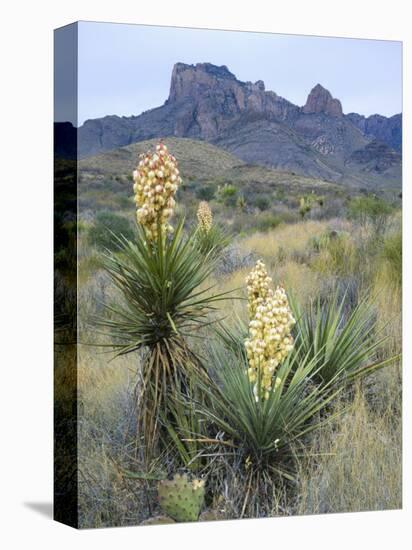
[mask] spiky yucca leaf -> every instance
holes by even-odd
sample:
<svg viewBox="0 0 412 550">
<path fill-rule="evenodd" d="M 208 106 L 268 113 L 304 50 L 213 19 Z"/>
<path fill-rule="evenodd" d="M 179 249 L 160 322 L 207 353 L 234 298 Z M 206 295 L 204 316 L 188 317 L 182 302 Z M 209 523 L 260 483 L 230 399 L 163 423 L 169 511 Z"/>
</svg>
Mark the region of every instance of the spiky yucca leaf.
<svg viewBox="0 0 412 550">
<path fill-rule="evenodd" d="M 293 478 L 291 471 L 294 445 L 322 423 L 331 420 L 331 415 L 321 421 L 319 414 L 336 395 L 341 388 L 332 388 L 332 384 L 320 386 L 311 382 L 319 369 L 319 364 L 315 359 L 308 357 L 300 359 L 300 354 L 292 352 L 276 372 L 275 376 L 281 381 L 274 386 L 267 399 L 257 401 L 253 387 L 247 375 L 248 364 L 244 355 L 238 355 L 220 343 L 213 353 L 212 359 L 216 378 L 207 384 L 200 382 L 203 390 L 208 397 L 207 406 L 199 406 L 199 413 L 207 419 L 215 433 L 223 434 L 223 442 L 237 450 L 250 459 L 255 468 L 263 468 L 277 473 L 289 479 Z M 220 443 L 217 438 L 211 442 Z M 208 444 L 212 441 L 208 439 L 204 442 Z"/>
<path fill-rule="evenodd" d="M 104 266 L 119 294 L 119 299 L 114 303 L 105 305 L 108 315 L 97 320 L 99 325 L 110 330 L 112 336 L 116 339 L 112 346 L 120 356 L 143 349 L 145 354 L 141 364 L 141 390 L 139 394 L 139 418 L 146 441 L 146 447 L 150 453 L 155 442 L 161 413 L 168 415 L 168 396 L 184 391 L 193 372 L 206 375 L 200 360 L 187 345 L 186 337 L 195 335 L 199 329 L 211 323 L 217 308 L 216 303 L 225 298 L 227 293 L 214 294 L 212 288 L 205 284 L 217 261 L 212 249 L 209 254 L 200 253 L 197 246 L 194 232 L 186 236 L 183 231 L 184 222 L 182 218 L 170 239 L 159 229 L 157 242 L 148 242 L 143 228 L 138 225 L 135 242 L 119 237 L 119 252 L 104 254 Z"/>
<path fill-rule="evenodd" d="M 136 241 L 130 241 L 122 237 L 119 238 L 120 251 L 114 254 L 106 253 L 103 257 L 104 266 L 123 300 L 112 305 L 104 304 L 110 316 L 98 321 L 99 325 L 110 329 L 111 333 L 119 341 L 112 346 L 117 348 L 119 354 L 126 354 L 137 350 L 145 346 L 153 346 L 165 339 L 178 336 L 187 336 L 200 327 L 210 322 L 209 314 L 216 310 L 216 302 L 225 298 L 225 293 L 213 294 L 213 287 L 200 289 L 214 269 L 216 261 L 211 252 L 206 254 L 200 252 L 195 243 L 195 232 L 186 237 L 183 233 L 184 219 L 179 222 L 173 237 L 169 240 L 160 232 L 156 243 L 152 246 L 146 241 L 144 229 L 138 225 Z"/>
<path fill-rule="evenodd" d="M 309 308 L 304 313 L 296 302 L 292 299 L 292 308 L 297 321 L 297 334 L 296 338 L 301 357 L 307 356 L 316 358 L 320 366 L 317 377 L 322 383 L 328 382 L 337 377 L 344 378 L 349 382 L 364 377 L 374 371 L 395 362 L 400 356 L 395 356 L 383 359 L 378 359 L 378 351 L 387 338 L 376 327 L 376 317 L 372 300 L 362 299 L 351 312 L 345 313 L 345 295 L 340 301 L 336 294 L 331 296 L 327 303 L 321 304 L 320 300 L 310 304 Z"/>
</svg>

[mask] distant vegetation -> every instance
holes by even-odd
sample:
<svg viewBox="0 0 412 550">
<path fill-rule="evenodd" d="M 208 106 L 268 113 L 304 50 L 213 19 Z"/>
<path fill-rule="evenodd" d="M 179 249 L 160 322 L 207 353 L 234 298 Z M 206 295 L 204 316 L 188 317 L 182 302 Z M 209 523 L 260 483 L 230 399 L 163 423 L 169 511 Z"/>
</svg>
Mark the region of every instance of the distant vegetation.
<svg viewBox="0 0 412 550">
<path fill-rule="evenodd" d="M 328 219 L 346 214 L 360 222 L 373 220 L 378 226 L 383 216 L 401 206 L 399 192 L 390 188 L 373 192 L 279 171 L 261 166 L 248 165 L 229 153 L 208 143 L 182 138 L 168 138 L 164 141 L 175 153 L 180 160 L 180 168 L 184 183 L 179 193 L 179 211 L 186 214 L 188 219 L 193 219 L 199 201 L 206 200 L 211 204 L 215 217 L 223 222 L 237 233 L 246 233 L 256 230 L 262 231 L 273 228 L 280 223 L 293 223 L 301 219 Z M 131 145 L 80 161 L 80 203 L 81 215 L 93 216 L 93 212 L 102 210 L 120 212 L 131 220 L 131 174 L 139 154 L 154 145 L 155 139 Z"/>
<path fill-rule="evenodd" d="M 107 249 L 113 251 L 119 248 L 118 238 L 123 236 L 129 240 L 133 238 L 134 233 L 131 222 L 124 217 L 115 213 L 102 211 L 97 214 L 95 219 L 88 231 L 88 236 L 90 244 L 101 250 Z"/>
</svg>

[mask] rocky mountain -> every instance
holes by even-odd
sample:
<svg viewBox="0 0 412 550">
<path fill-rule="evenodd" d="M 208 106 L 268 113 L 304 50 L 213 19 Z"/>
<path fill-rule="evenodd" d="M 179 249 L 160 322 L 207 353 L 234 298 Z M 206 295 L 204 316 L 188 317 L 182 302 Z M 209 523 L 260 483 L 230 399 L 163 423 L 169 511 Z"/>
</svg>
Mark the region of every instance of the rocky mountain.
<svg viewBox="0 0 412 550">
<path fill-rule="evenodd" d="M 402 115 L 398 114 L 388 118 L 377 114 L 367 117 L 354 113 L 349 113 L 346 117 L 366 135 L 366 136 L 378 139 L 396 151 L 401 152 L 402 146 Z"/>
<path fill-rule="evenodd" d="M 389 150 L 400 150 L 401 136 L 401 115 L 389 118 L 378 115 L 366 118 L 356 114 L 344 115 L 340 101 L 319 84 L 312 89 L 304 106 L 300 107 L 279 96 L 275 92 L 266 90 L 263 81 L 241 82 L 224 66 L 219 67 L 206 62 L 192 65 L 178 63 L 173 67 L 169 96 L 164 105 L 132 117 L 109 116 L 87 121 L 78 129 L 78 143 L 80 155 L 85 157 L 148 139 L 173 136 L 207 141 L 231 153 L 246 162 L 336 182 L 366 184 L 370 174 L 375 179 L 380 177 L 392 183 L 399 178 L 400 155 L 394 156 L 391 162 L 380 163 L 381 147 L 369 146 L 375 140 L 386 145 Z M 369 162 L 362 162 L 368 156 Z"/>
<path fill-rule="evenodd" d="M 361 150 L 354 151 L 348 160 L 347 164 L 354 164 L 362 167 L 363 170 L 372 171 L 379 173 L 385 173 L 390 168 L 399 166 L 401 162 L 401 155 L 384 143 L 377 140 L 374 140 Z"/>
<path fill-rule="evenodd" d="M 307 114 L 316 114 L 323 113 L 326 115 L 336 117 L 342 117 L 343 115 L 342 107 L 341 103 L 338 99 L 334 99 L 328 90 L 324 89 L 320 84 L 317 84 L 310 93 L 305 104 L 302 109 L 302 113 Z"/>
</svg>

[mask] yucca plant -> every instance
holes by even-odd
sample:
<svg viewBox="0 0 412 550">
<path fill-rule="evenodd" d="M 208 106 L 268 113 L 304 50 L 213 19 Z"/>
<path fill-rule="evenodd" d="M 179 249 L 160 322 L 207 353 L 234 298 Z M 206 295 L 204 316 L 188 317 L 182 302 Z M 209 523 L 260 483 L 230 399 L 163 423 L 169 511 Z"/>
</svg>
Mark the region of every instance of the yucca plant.
<svg viewBox="0 0 412 550">
<path fill-rule="evenodd" d="M 207 201 L 200 201 L 197 213 L 198 224 L 196 234 L 197 245 L 200 251 L 205 254 L 211 253 L 215 256 L 220 255 L 230 242 L 230 237 L 222 227 L 214 222 L 212 212 Z"/>
<path fill-rule="evenodd" d="M 384 358 L 379 357 L 379 351 L 387 337 L 383 335 L 383 328 L 378 330 L 376 326 L 376 315 L 372 300 L 364 298 L 349 312 L 345 312 L 346 304 L 345 296 L 341 299 L 335 294 L 328 299 L 327 303 L 322 303 L 319 299 L 311 303 L 306 311 L 303 311 L 295 300 L 291 301 L 294 314 L 297 320 L 296 340 L 301 358 L 308 356 L 316 360 L 320 367 L 315 378 L 322 383 L 327 383 L 338 378 L 344 378 L 348 383 L 364 377 L 379 369 L 397 361 L 399 356 Z"/>
<path fill-rule="evenodd" d="M 120 252 L 103 254 L 104 266 L 119 294 L 119 300 L 114 303 L 104 305 L 108 314 L 97 322 L 110 331 L 115 340 L 111 345 L 119 356 L 140 350 L 144 352 L 141 369 L 141 389 L 139 415 L 147 449 L 152 450 L 155 440 L 161 412 L 167 414 L 169 396 L 185 390 L 188 380 L 195 371 L 206 376 L 206 372 L 201 361 L 187 343 L 187 336 L 196 336 L 201 328 L 212 322 L 217 302 L 225 298 L 226 294 L 214 294 L 213 289 L 204 285 L 215 266 L 216 258 L 212 258 L 212 253 L 204 255 L 197 248 L 194 233 L 185 236 L 183 230 L 185 221 L 181 219 L 172 237 L 168 237 L 159 229 L 156 242 L 148 243 L 144 228 L 138 225 L 135 241 L 130 241 L 122 237 L 118 238 Z"/>
<path fill-rule="evenodd" d="M 200 251 L 205 254 L 211 253 L 216 256 L 220 255 L 226 249 L 230 242 L 231 238 L 225 230 L 219 225 L 213 224 L 209 231 L 206 232 L 203 228 L 198 228 L 196 235 L 197 244 Z"/>
<path fill-rule="evenodd" d="M 307 357 L 302 360 L 298 354 L 291 354 L 282 364 L 276 373 L 277 382 L 265 399 L 256 399 L 256 393 L 247 373 L 248 363 L 245 355 L 238 355 L 232 350 L 228 350 L 225 344 L 218 342 L 211 355 L 211 360 L 215 377 L 207 383 L 199 382 L 206 397 L 205 404 L 197 405 L 197 411 L 208 423 L 209 436 L 197 438 L 206 453 L 210 453 L 212 448 L 216 456 L 230 461 L 232 456 L 233 464 L 241 465 L 239 475 L 243 480 L 245 491 L 243 511 L 253 516 L 258 515 L 265 504 L 260 501 L 259 494 L 264 493 L 264 486 L 276 479 L 280 482 L 296 482 L 296 458 L 300 455 L 299 448 L 311 433 L 335 416 L 320 414 L 342 388 L 332 387 L 332 383 L 319 386 L 313 382 L 320 367 L 316 359 Z"/>
<path fill-rule="evenodd" d="M 185 393 L 183 402 L 181 394 L 171 395 L 168 404 L 168 416 L 164 415 L 162 419 L 164 427 L 164 444 L 166 448 L 169 442 L 174 450 L 175 458 L 179 465 L 190 471 L 199 471 L 205 464 L 205 460 L 202 454 L 202 450 L 197 439 L 201 435 L 206 435 L 204 420 L 198 415 L 193 405 L 194 402 L 203 402 L 203 396 L 201 392 L 191 384 Z"/>
<path fill-rule="evenodd" d="M 187 391 L 194 373 L 199 377 L 207 377 L 207 372 L 198 356 L 189 345 L 187 338 L 199 335 L 199 329 L 213 322 L 217 302 L 225 298 L 225 294 L 214 294 L 213 288 L 207 287 L 207 280 L 216 266 L 217 256 L 214 246 L 206 253 L 198 248 L 197 229 L 186 235 L 184 231 L 184 219 L 180 220 L 174 229 L 170 223 L 174 212 L 176 191 L 182 182 L 176 160 L 163 143 L 159 143 L 154 152 L 149 151 L 142 156 L 133 174 L 137 224 L 135 240 L 118 237 L 118 249 L 114 252 L 107 251 L 103 257 L 104 266 L 119 294 L 119 299 L 114 303 L 106 305 L 107 316 L 98 323 L 110 331 L 114 340 L 112 346 L 120 356 L 142 350 L 143 354 L 140 366 L 140 382 L 137 387 L 138 402 L 138 422 L 144 439 L 147 462 L 151 456 L 159 439 L 159 425 L 168 421 L 173 422 L 173 410 L 168 406 L 176 396 Z"/>
</svg>

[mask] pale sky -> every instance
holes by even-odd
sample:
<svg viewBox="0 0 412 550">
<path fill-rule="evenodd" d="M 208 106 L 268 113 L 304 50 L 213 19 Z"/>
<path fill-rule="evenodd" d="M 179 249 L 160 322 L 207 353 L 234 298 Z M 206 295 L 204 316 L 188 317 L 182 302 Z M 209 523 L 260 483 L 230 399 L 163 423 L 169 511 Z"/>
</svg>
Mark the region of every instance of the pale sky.
<svg viewBox="0 0 412 550">
<path fill-rule="evenodd" d="M 307 36 L 204 30 L 120 24 L 79 22 L 78 31 L 78 58 L 79 82 L 78 120 L 81 125 L 85 119 L 114 114 L 128 116 L 162 105 L 168 96 L 173 65 L 177 62 L 189 63 L 208 62 L 218 65 L 225 65 L 240 81 L 264 80 L 266 88 L 298 105 L 303 105 L 311 88 L 319 82 L 341 101 L 344 113 L 355 112 L 365 115 L 377 113 L 389 116 L 402 111 L 402 42 L 374 40 L 311 37 Z"/>
</svg>

